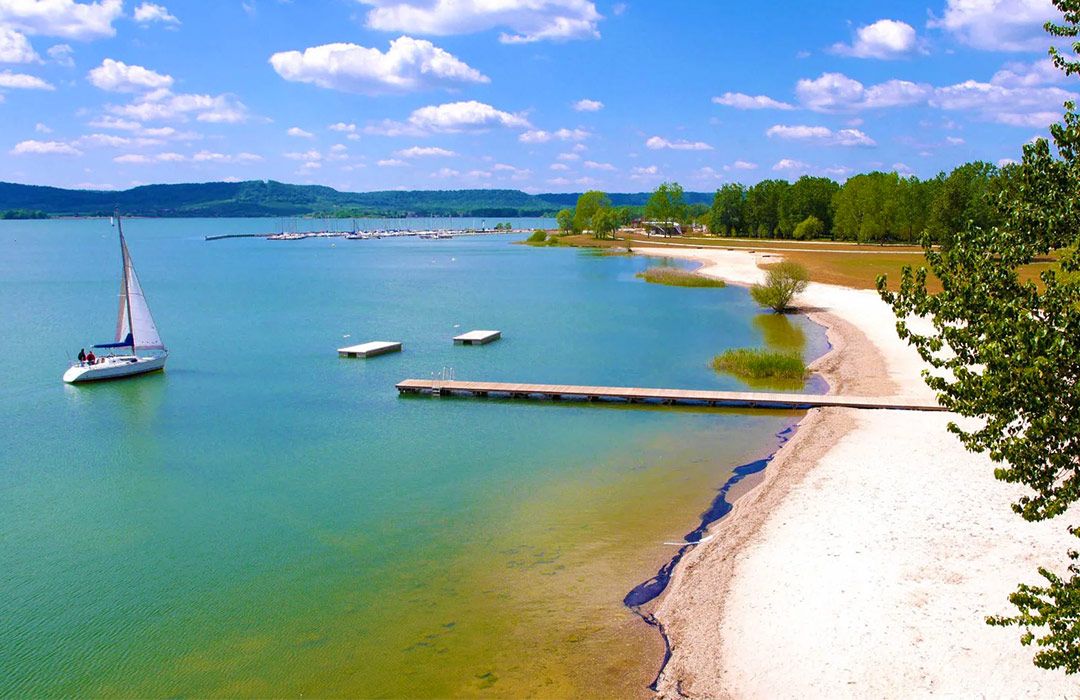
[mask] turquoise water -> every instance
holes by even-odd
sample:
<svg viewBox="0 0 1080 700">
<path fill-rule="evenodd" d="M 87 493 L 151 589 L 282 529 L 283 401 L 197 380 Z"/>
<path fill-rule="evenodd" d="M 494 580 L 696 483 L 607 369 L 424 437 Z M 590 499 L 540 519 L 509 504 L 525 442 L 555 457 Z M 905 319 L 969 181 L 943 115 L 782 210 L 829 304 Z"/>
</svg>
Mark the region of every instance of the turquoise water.
<svg viewBox="0 0 1080 700">
<path fill-rule="evenodd" d="M 659 664 L 658 640 L 619 602 L 630 588 L 653 574 L 704 509 L 735 466 L 765 456 L 796 415 L 398 397 L 393 384 L 451 367 L 458 379 L 737 389 L 743 384 L 712 372 L 707 361 L 723 348 L 763 345 L 766 331 L 745 290 L 667 288 L 635 279 L 649 260 L 510 244 L 522 235 L 420 240 L 203 241 L 205 235 L 277 228 L 274 220 L 129 220 L 124 223 L 131 252 L 171 358 L 165 373 L 122 382 L 66 387 L 59 377 L 80 347 L 111 338 L 119 273 L 118 246 L 107 221 L 0 222 L 0 355 L 9 365 L 0 384 L 0 696 L 318 695 L 322 696 L 623 695 L 642 691 Z M 406 352 L 368 360 L 339 360 L 335 348 L 374 339 L 403 340 Z M 802 318 L 791 318 L 784 337 L 802 337 L 807 358 L 823 351 L 823 333 Z M 484 347 L 454 347 L 451 336 L 475 328 L 500 328 L 504 339 Z"/>
</svg>

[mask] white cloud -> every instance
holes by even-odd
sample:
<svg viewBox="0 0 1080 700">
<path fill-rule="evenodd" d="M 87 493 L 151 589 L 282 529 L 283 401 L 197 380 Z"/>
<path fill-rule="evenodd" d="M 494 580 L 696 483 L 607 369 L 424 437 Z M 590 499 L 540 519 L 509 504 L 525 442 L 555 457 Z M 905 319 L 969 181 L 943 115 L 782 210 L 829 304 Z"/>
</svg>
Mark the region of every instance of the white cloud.
<svg viewBox="0 0 1080 700">
<path fill-rule="evenodd" d="M 125 118 L 140 121 L 174 120 L 185 121 L 192 113 L 197 121 L 212 123 L 239 123 L 247 120 L 248 114 L 246 106 L 230 95 L 224 94 L 215 96 L 200 94 L 175 94 L 167 89 L 160 89 L 142 95 L 133 102 L 125 105 L 113 105 L 108 108 L 113 114 Z"/>
<path fill-rule="evenodd" d="M 580 155 L 576 153 L 572 152 L 565 152 L 557 155 L 557 160 L 564 161 L 576 161 L 580 159 Z"/>
<path fill-rule="evenodd" d="M 914 174 L 914 172 L 909 166 L 902 162 L 897 162 L 892 164 L 892 170 L 897 173 L 903 176 L 909 176 Z"/>
<path fill-rule="evenodd" d="M 609 163 L 599 162 L 587 160 L 582 164 L 586 168 L 595 170 L 614 171 L 616 170 L 615 166 Z"/>
<path fill-rule="evenodd" d="M 149 156 L 141 154 L 124 154 L 113 158 L 113 161 L 120 164 L 147 164 L 153 162 L 153 159 Z"/>
<path fill-rule="evenodd" d="M 835 131 L 823 126 L 791 125 L 774 125 L 766 131 L 766 136 L 790 140 L 817 142 L 825 145 L 848 146 L 875 146 L 876 142 L 863 132 L 857 129 L 846 128 Z"/>
<path fill-rule="evenodd" d="M 343 144 L 334 144 L 329 150 L 325 158 L 329 161 L 339 161 L 348 159 L 347 147 Z"/>
<path fill-rule="evenodd" d="M 140 24 L 146 24 L 154 22 L 161 22 L 166 24 L 179 25 L 180 23 L 179 19 L 170 13 L 166 7 L 149 2 L 144 2 L 134 9 L 133 19 Z"/>
<path fill-rule="evenodd" d="M 742 160 L 736 160 L 731 167 L 737 170 L 742 170 L 746 171 L 758 169 L 759 165 L 755 163 Z"/>
<path fill-rule="evenodd" d="M 640 166 L 632 168 L 631 171 L 630 179 L 635 180 L 647 180 L 655 178 L 659 172 L 659 168 L 655 165 L 650 165 L 648 166 Z"/>
<path fill-rule="evenodd" d="M 288 136 L 292 137 L 303 138 L 313 138 L 314 134 L 303 129 L 299 127 L 294 127 L 289 128 L 286 132 Z"/>
<path fill-rule="evenodd" d="M 155 145 L 159 145 L 163 142 L 158 139 L 141 137 L 130 138 L 113 134 L 92 133 L 79 137 L 72 145 L 79 147 L 110 147 L 114 148 L 132 146 L 137 146 L 142 147 Z"/>
<path fill-rule="evenodd" d="M 801 102 L 810 109 L 823 112 L 837 112 L 906 106 L 920 103 L 926 100 L 934 89 L 930 85 L 901 80 L 890 80 L 867 88 L 860 82 L 840 73 L 823 73 L 820 77 L 813 79 L 802 79 L 797 82 L 796 92 Z"/>
<path fill-rule="evenodd" d="M 568 171 L 570 170 L 569 166 L 568 166 L 563 163 L 554 163 L 549 166 L 549 170 L 558 171 Z"/>
<path fill-rule="evenodd" d="M 286 80 L 313 84 L 329 89 L 366 94 L 403 93 L 436 88 L 448 88 L 461 84 L 489 83 L 490 79 L 431 42 L 403 36 L 390 42 L 389 49 L 384 53 L 376 49 L 349 43 L 335 43 L 307 48 L 303 52 L 291 51 L 274 53 L 269 60 L 275 71 Z"/>
<path fill-rule="evenodd" d="M 51 91 L 55 89 L 53 85 L 36 76 L 18 73 L 14 73 L 8 70 L 5 70 L 0 73 L 0 88 L 21 89 L 44 90 Z"/>
<path fill-rule="evenodd" d="M 131 65 L 109 58 L 105 58 L 101 65 L 89 71 L 87 78 L 91 84 L 103 90 L 115 92 L 140 92 L 168 88 L 175 82 L 171 76 L 162 74 L 138 65 Z"/>
<path fill-rule="evenodd" d="M 590 99 L 581 99 L 573 104 L 573 109 L 580 112 L 596 112 L 601 110 L 604 106 L 603 102 Z"/>
<path fill-rule="evenodd" d="M 483 131 L 493 128 L 528 128 L 530 125 L 524 117 L 499 110 L 487 104 L 475 101 L 463 101 L 419 108 L 409 116 L 409 124 L 422 131 L 440 133 L 453 133 L 471 131 Z"/>
<path fill-rule="evenodd" d="M 793 159 L 784 158 L 777 162 L 771 169 L 778 172 L 787 172 L 791 173 L 796 172 L 805 172 L 809 171 L 811 166 L 803 162 Z"/>
<path fill-rule="evenodd" d="M 498 163 L 491 167 L 491 170 L 497 172 L 504 172 L 509 174 L 511 179 L 516 181 L 527 180 L 532 174 L 531 169 L 521 168 L 508 164 Z"/>
<path fill-rule="evenodd" d="M 565 186 L 571 184 L 571 182 L 569 179 L 562 177 L 558 177 L 547 180 L 547 183 L 558 186 Z"/>
<path fill-rule="evenodd" d="M 1044 127 L 1059 120 L 1062 115 L 1062 104 L 1068 100 L 1076 100 L 1079 95 L 1057 87 L 1024 87 L 1012 88 L 1000 85 L 969 80 L 962 83 L 936 89 L 930 105 L 946 110 L 960 110 L 973 111 L 983 119 L 1013 126 Z"/>
<path fill-rule="evenodd" d="M 448 167 L 444 167 L 439 170 L 433 173 L 431 173 L 430 177 L 435 178 L 445 178 L 458 177 L 460 174 L 460 172 L 454 169 Z"/>
<path fill-rule="evenodd" d="M 917 50 L 918 44 L 915 29 L 905 22 L 888 19 L 883 19 L 857 29 L 855 41 L 850 45 L 839 43 L 832 45 L 831 51 L 838 54 L 862 58 L 893 59 L 910 55 Z"/>
<path fill-rule="evenodd" d="M 43 134 L 47 134 L 52 133 L 53 130 L 44 123 L 38 122 L 35 126 L 35 132 Z"/>
<path fill-rule="evenodd" d="M 709 180 L 722 179 L 724 176 L 713 168 L 708 166 L 704 166 L 693 173 L 693 177 L 704 180 Z"/>
<path fill-rule="evenodd" d="M 0 63 L 30 63 L 39 62 L 40 58 L 34 50 L 25 35 L 11 28 L 0 25 Z"/>
<path fill-rule="evenodd" d="M 15 155 L 42 154 L 47 155 L 51 154 L 80 156 L 83 153 L 70 144 L 54 141 L 25 140 L 18 143 L 11 149 L 10 154 Z"/>
<path fill-rule="evenodd" d="M 263 160 L 262 156 L 256 154 L 245 152 L 234 154 L 226 154 L 204 150 L 194 154 L 191 158 L 193 162 L 237 163 L 246 163 L 259 162 Z"/>
<path fill-rule="evenodd" d="M 70 68 L 75 66 L 73 56 L 74 50 L 69 44 L 57 44 L 47 49 L 46 53 L 55 64 Z"/>
<path fill-rule="evenodd" d="M 713 150 L 712 146 L 703 142 L 694 142 L 683 140 L 672 141 L 659 136 L 653 136 L 648 139 L 645 144 L 647 148 L 654 150 L 666 149 L 679 150 L 689 150 L 698 151 Z"/>
<path fill-rule="evenodd" d="M 963 145 L 966 143 L 964 139 L 959 137 L 947 136 L 944 140 L 950 145 L 956 146 Z"/>
<path fill-rule="evenodd" d="M 719 105 L 731 107 L 742 110 L 769 109 L 789 110 L 794 109 L 793 105 L 762 95 L 751 96 L 743 93 L 727 92 L 720 96 L 712 98 L 712 102 Z"/>
<path fill-rule="evenodd" d="M 300 161 L 317 161 L 322 159 L 322 154 L 317 150 L 311 149 L 304 152 L 289 152 L 282 154 L 287 158 Z"/>
<path fill-rule="evenodd" d="M 438 147 L 425 147 L 415 146 L 410 148 L 397 151 L 394 155 L 404 158 L 429 157 L 450 157 L 458 155 L 453 151 Z"/>
<path fill-rule="evenodd" d="M 597 25 L 602 18 L 591 0 L 433 0 L 358 0 L 363 4 L 373 6 L 366 16 L 366 23 L 369 28 L 385 31 L 407 31 L 429 35 L 446 35 L 469 34 L 503 27 L 513 32 L 500 34 L 499 40 L 504 43 L 524 43 L 546 40 L 586 39 L 600 37 Z"/>
<path fill-rule="evenodd" d="M 359 140 L 360 138 L 356 124 L 350 123 L 339 122 L 328 126 L 329 130 L 345 134 L 347 139 L 352 140 Z"/>
<path fill-rule="evenodd" d="M 1014 62 L 1008 63 L 991 78 L 991 83 L 1007 87 L 1033 87 L 1041 85 L 1064 82 L 1064 73 L 1055 67 L 1051 58 L 1045 58 L 1029 64 L 1021 62 Z"/>
<path fill-rule="evenodd" d="M 587 131 L 579 128 L 571 129 L 563 128 L 555 131 L 535 130 L 526 131 L 519 136 L 519 141 L 523 143 L 545 143 L 556 140 L 561 141 L 581 141 L 587 139 L 591 134 Z"/>
<path fill-rule="evenodd" d="M 1062 17 L 1049 0 L 947 0 L 943 17 L 931 19 L 928 25 L 932 28 L 940 28 L 950 33 L 959 41 L 975 48 L 993 51 L 1015 51 L 1044 50 L 1048 39 L 1042 29 L 1044 23 L 1049 20 L 1060 21 Z"/>
<path fill-rule="evenodd" d="M 490 172 L 481 170 L 472 170 L 467 173 L 468 177 L 479 179 L 487 179 L 492 177 L 492 174 Z"/>
<path fill-rule="evenodd" d="M 106 115 L 89 122 L 90 126 L 95 128 L 112 129 L 128 131 L 137 131 L 142 129 L 142 124 L 135 121 L 121 119 Z"/>
<path fill-rule="evenodd" d="M 31 35 L 55 36 L 79 40 L 87 40 L 114 36 L 116 31 L 111 24 L 123 14 L 122 0 L 99 0 L 88 3 L 82 3 L 71 0 L 0 0 L 0 23 Z"/>
<path fill-rule="evenodd" d="M 377 165 L 381 167 L 401 167 L 409 165 L 408 163 L 399 159 L 385 159 L 377 161 Z"/>
</svg>

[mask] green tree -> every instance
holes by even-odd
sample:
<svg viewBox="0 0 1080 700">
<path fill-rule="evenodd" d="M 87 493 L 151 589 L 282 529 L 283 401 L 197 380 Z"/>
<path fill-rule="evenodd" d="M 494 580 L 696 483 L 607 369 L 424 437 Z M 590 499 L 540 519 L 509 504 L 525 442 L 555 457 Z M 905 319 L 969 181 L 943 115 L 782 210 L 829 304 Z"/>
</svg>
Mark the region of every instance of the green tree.
<svg viewBox="0 0 1080 700">
<path fill-rule="evenodd" d="M 922 240 L 928 265 L 941 282 L 944 291 L 932 294 L 926 289 L 927 269 L 904 269 L 898 292 L 889 293 L 884 277 L 878 279 L 879 291 L 898 315 L 898 330 L 936 371 L 924 375 L 944 408 L 979 420 L 972 426 L 948 425 L 970 451 L 986 452 L 997 465 L 995 477 L 1029 489 L 1012 507 L 1025 520 L 1038 521 L 1062 515 L 1080 499 L 1080 319 L 1080 117 L 1073 102 L 1067 102 L 1063 122 L 1050 126 L 1057 156 L 1043 138 L 1024 146 L 1022 163 L 1010 169 L 996 201 L 998 225 L 979 225 L 977 215 L 953 220 L 942 230 L 951 236 L 950 245 L 932 249 L 929 235 Z M 1039 566 L 1042 585 L 1021 584 L 1008 598 L 1017 610 L 1016 615 L 988 617 L 989 624 L 1024 628 L 1020 643 L 1038 647 L 1033 659 L 1037 667 L 1080 673 L 1080 553 L 1071 549 L 1066 571 Z M 1053 0 L 1065 19 L 1063 25 L 1046 24 L 1051 35 L 1073 39 L 1073 55 L 1050 51 L 1055 64 L 1069 76 L 1079 73 L 1080 0 Z M 1059 255 L 1060 272 L 1050 268 L 1040 273 L 1040 283 L 1021 281 L 1018 268 L 1054 251 Z M 923 336 L 904 321 L 912 314 L 932 319 L 934 329 Z M 1080 527 L 1072 525 L 1068 532 L 1080 538 Z"/>
<path fill-rule="evenodd" d="M 596 210 L 591 221 L 591 228 L 595 238 L 602 239 L 610 237 L 613 238 L 620 225 L 618 211 L 609 206 L 604 206 Z"/>
<path fill-rule="evenodd" d="M 819 238 L 824 234 L 825 226 L 821 220 L 814 216 L 810 215 L 796 226 L 793 232 L 793 237 L 798 240 L 805 240 Z"/>
<path fill-rule="evenodd" d="M 737 235 L 744 225 L 744 214 L 746 191 L 744 185 L 732 183 L 723 185 L 716 193 L 708 215 L 708 227 L 710 232 L 716 235 L 731 236 Z"/>
<path fill-rule="evenodd" d="M 744 212 L 748 231 L 756 232 L 759 237 L 774 237 L 779 229 L 780 215 L 780 206 L 786 192 L 792 186 L 785 180 L 763 180 L 750 188 L 747 192 Z"/>
<path fill-rule="evenodd" d="M 751 287 L 750 292 L 752 297 L 759 305 L 770 308 L 779 313 L 787 310 L 793 297 L 806 289 L 809 281 L 808 271 L 801 264 L 785 261 L 766 268 L 766 281 L 762 284 L 756 284 Z"/>
<path fill-rule="evenodd" d="M 574 232 L 580 232 L 590 228 L 592 224 L 593 217 L 598 209 L 611 206 L 611 202 L 606 193 L 594 190 L 586 192 L 579 196 L 575 209 L 573 221 Z"/>
<path fill-rule="evenodd" d="M 860 242 L 880 242 L 896 238 L 900 229 L 899 216 L 899 176 L 895 173 L 872 172 L 851 177 L 836 193 L 833 199 L 834 218 L 833 231 L 835 237 L 846 240 L 856 240 Z"/>
<path fill-rule="evenodd" d="M 565 234 L 570 233 L 574 231 L 574 212 L 569 209 L 562 209 L 557 213 L 556 218 L 557 224 L 560 231 Z"/>
<path fill-rule="evenodd" d="M 813 217 L 821 222 L 827 231 L 832 229 L 832 199 L 840 187 L 836 182 L 828 178 L 803 176 L 783 192 L 779 205 L 779 217 L 778 228 L 784 237 L 791 237 L 797 225 L 809 217 Z"/>
<path fill-rule="evenodd" d="M 987 230 L 1001 221 L 989 195 L 992 181 L 998 176 L 998 169 L 990 163 L 978 161 L 958 166 L 946 177 L 941 178 L 941 184 L 931 205 L 927 228 L 936 241 L 947 243 L 958 232 L 970 224 Z"/>
<path fill-rule="evenodd" d="M 677 183 L 665 183 L 661 184 L 648 200 L 645 207 L 645 218 L 661 222 L 685 223 L 687 216 L 687 208 L 684 198 L 684 192 L 682 186 Z"/>
</svg>

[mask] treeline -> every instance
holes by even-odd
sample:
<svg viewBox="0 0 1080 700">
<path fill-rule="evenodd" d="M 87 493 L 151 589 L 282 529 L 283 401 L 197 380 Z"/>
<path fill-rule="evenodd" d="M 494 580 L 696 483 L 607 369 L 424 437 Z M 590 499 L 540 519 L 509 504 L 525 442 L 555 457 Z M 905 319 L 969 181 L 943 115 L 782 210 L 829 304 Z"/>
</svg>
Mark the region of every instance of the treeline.
<svg viewBox="0 0 1080 700">
<path fill-rule="evenodd" d="M 15 209 L 0 211 L 0 220 L 24 220 L 45 219 L 49 218 L 48 214 L 40 210 Z"/>
<path fill-rule="evenodd" d="M 926 231 L 934 240 L 942 241 L 971 223 L 981 227 L 991 227 L 1000 221 L 992 197 L 1006 185 L 1012 168 L 1001 168 L 985 162 L 971 162 L 927 180 L 901 176 L 894 172 L 874 172 L 853 176 L 842 185 L 828 178 L 805 176 L 793 183 L 782 180 L 765 180 L 749 187 L 738 184 L 725 185 L 719 189 L 703 223 L 714 235 L 801 239 L 826 238 L 864 242 L 916 242 Z"/>
</svg>

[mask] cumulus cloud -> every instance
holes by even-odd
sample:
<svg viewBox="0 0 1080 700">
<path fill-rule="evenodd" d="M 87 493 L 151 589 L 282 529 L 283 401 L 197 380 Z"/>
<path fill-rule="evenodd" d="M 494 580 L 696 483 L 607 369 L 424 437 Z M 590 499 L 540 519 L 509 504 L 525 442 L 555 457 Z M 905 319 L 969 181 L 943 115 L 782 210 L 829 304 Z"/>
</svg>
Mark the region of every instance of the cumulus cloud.
<svg viewBox="0 0 1080 700">
<path fill-rule="evenodd" d="M 545 40 L 563 40 L 599 38 L 598 23 L 602 18 L 591 0 L 501 0 L 494 2 L 483 0 L 358 0 L 363 4 L 374 7 L 367 14 L 366 23 L 369 28 L 385 31 L 407 31 L 428 35 L 446 35 L 469 34 L 499 28 L 510 30 L 500 34 L 499 40 L 504 43 L 527 43 Z"/>
<path fill-rule="evenodd" d="M 793 105 L 762 95 L 753 96 L 736 92 L 727 92 L 720 96 L 712 98 L 712 102 L 719 105 L 731 107 L 742 110 L 769 109 L 789 110 L 794 109 Z"/>
<path fill-rule="evenodd" d="M 197 121 L 208 123 L 238 123 L 246 121 L 249 115 L 246 106 L 231 95 L 175 94 L 167 89 L 159 89 L 142 95 L 133 102 L 125 105 L 112 105 L 108 108 L 115 116 L 140 122 L 169 120 L 186 121 L 192 114 Z"/>
<path fill-rule="evenodd" d="M 827 72 L 815 79 L 802 79 L 797 82 L 796 92 L 802 104 L 812 110 L 823 112 L 838 112 L 906 106 L 924 102 L 934 90 L 930 85 L 901 80 L 891 80 L 867 87 L 860 82 L 840 73 Z"/>
<path fill-rule="evenodd" d="M 576 128 L 572 129 L 563 128 L 555 131 L 535 130 L 530 130 L 523 133 L 519 136 L 519 140 L 523 143 L 546 143 L 552 141 L 581 141 L 586 139 L 591 135 L 588 131 Z"/>
<path fill-rule="evenodd" d="M 583 166 L 588 169 L 607 171 L 615 171 L 616 167 L 612 164 L 604 162 L 599 162 L 588 160 L 583 162 Z"/>
<path fill-rule="evenodd" d="M 659 168 L 655 165 L 651 165 L 647 166 L 642 166 L 632 167 L 630 177 L 633 180 L 647 180 L 655 178 L 659 172 Z"/>
<path fill-rule="evenodd" d="M 345 134 L 345 137 L 350 140 L 359 140 L 360 136 L 358 132 L 358 128 L 356 124 L 352 123 L 337 122 L 328 126 L 329 130 Z"/>
<path fill-rule="evenodd" d="M 408 163 L 399 159 L 385 159 L 377 161 L 377 165 L 383 167 L 401 167 L 409 165 Z"/>
<path fill-rule="evenodd" d="M 743 160 L 736 160 L 730 167 L 736 170 L 742 170 L 746 171 L 758 169 L 758 164 L 751 162 Z"/>
<path fill-rule="evenodd" d="M 71 0 L 0 0 L 0 24 L 31 35 L 53 36 L 81 40 L 88 40 L 114 36 L 116 31 L 111 24 L 123 14 L 122 0 L 100 0 L 88 3 L 82 3 Z"/>
<path fill-rule="evenodd" d="M 930 101 L 931 105 L 944 110 L 958 110 L 971 111 L 986 120 L 1013 126 L 1044 127 L 1059 120 L 1062 114 L 1061 105 L 1068 100 L 1077 100 L 1078 94 L 1056 87 L 1009 87 L 1005 85 L 968 80 L 957 84 L 936 89 Z"/>
<path fill-rule="evenodd" d="M 0 71 L 0 88 L 43 90 L 51 91 L 55 89 L 53 85 L 42 79 L 36 76 L 19 73 L 15 73 L 9 70 Z"/>
<path fill-rule="evenodd" d="M 243 152 L 236 154 L 225 154 L 206 150 L 202 150 L 194 154 L 191 159 L 193 162 L 235 163 L 248 163 L 259 162 L 263 160 L 262 156 L 253 153 Z"/>
<path fill-rule="evenodd" d="M 389 49 L 384 53 L 376 49 L 349 43 L 335 43 L 307 48 L 303 51 L 286 51 L 273 54 L 269 60 L 275 71 L 286 80 L 314 84 L 325 88 L 364 94 L 402 93 L 437 88 L 447 88 L 461 84 L 489 83 L 489 78 L 431 42 L 403 36 L 390 42 Z"/>
<path fill-rule="evenodd" d="M 87 78 L 91 84 L 103 90 L 115 92 L 140 92 L 168 88 L 175 82 L 171 76 L 162 74 L 138 65 L 131 65 L 109 58 L 105 58 L 101 65 L 89 71 Z"/>
<path fill-rule="evenodd" d="M 170 13 L 164 6 L 148 2 L 144 2 L 135 8 L 133 16 L 134 20 L 141 24 L 147 24 L 155 22 L 160 22 L 165 24 L 180 25 L 179 19 Z"/>
<path fill-rule="evenodd" d="M 47 49 L 46 53 L 53 62 L 64 67 L 74 67 L 73 48 L 67 44 L 57 44 Z"/>
<path fill-rule="evenodd" d="M 484 131 L 494 128 L 527 128 L 531 125 L 523 116 L 501 111 L 487 104 L 476 101 L 463 101 L 419 108 L 410 115 L 408 124 L 421 132 L 452 133 L 475 131 Z"/>
<path fill-rule="evenodd" d="M 10 150 L 10 154 L 15 155 L 66 155 L 79 156 L 83 153 L 73 146 L 64 142 L 54 141 L 25 140 L 18 143 Z"/>
<path fill-rule="evenodd" d="M 450 157 L 458 155 L 453 151 L 438 147 L 425 147 L 415 146 L 410 148 L 397 151 L 395 155 L 404 158 L 431 157 Z"/>
<path fill-rule="evenodd" d="M 993 51 L 1024 51 L 1045 49 L 1047 38 L 1041 27 L 1049 20 L 1060 21 L 1062 17 L 1049 0 L 947 0 L 944 14 L 939 18 L 934 18 L 928 23 L 929 27 L 942 29 L 948 32 L 961 42 L 975 48 Z"/>
<path fill-rule="evenodd" d="M 712 146 L 703 142 L 695 142 L 684 140 L 678 140 L 672 141 L 659 136 L 653 136 L 648 139 L 645 144 L 647 148 L 654 150 L 668 149 L 675 150 L 685 150 L 700 151 L 713 150 Z"/>
<path fill-rule="evenodd" d="M 566 164 L 557 162 L 550 165 L 548 169 L 555 171 L 568 171 L 571 169 Z"/>
<path fill-rule="evenodd" d="M 915 29 L 905 22 L 888 19 L 883 19 L 869 25 L 861 27 L 857 30 L 855 39 L 851 45 L 839 43 L 833 45 L 830 50 L 837 54 L 861 58 L 895 59 L 911 55 L 917 50 L 918 44 Z"/>
<path fill-rule="evenodd" d="M 593 112 L 600 111 L 604 106 L 603 102 L 590 99 L 582 99 L 577 101 L 573 105 L 573 109 L 580 112 Z"/>
<path fill-rule="evenodd" d="M 299 127 L 293 127 L 289 128 L 286 132 L 288 136 L 292 137 L 303 138 L 313 138 L 314 134 Z"/>
<path fill-rule="evenodd" d="M 1047 84 L 1064 82 L 1064 74 L 1055 66 L 1050 58 L 1045 58 L 1032 63 L 1012 62 L 1005 64 L 991 79 L 991 83 L 1007 87 L 1032 87 Z"/>
<path fill-rule="evenodd" d="M 806 172 L 810 170 L 811 166 L 801 161 L 785 158 L 777 162 L 771 169 L 778 172 L 786 172 L 791 173 Z"/>
<path fill-rule="evenodd" d="M 876 142 L 863 132 L 857 129 L 846 128 L 835 131 L 823 126 L 789 125 L 775 125 L 766 130 L 766 135 L 771 138 L 778 138 L 786 140 L 794 140 L 814 142 L 826 145 L 847 146 L 875 146 Z"/>
<path fill-rule="evenodd" d="M 39 62 L 40 58 L 34 50 L 26 36 L 10 27 L 0 26 L 0 63 L 30 63 Z"/>
</svg>

